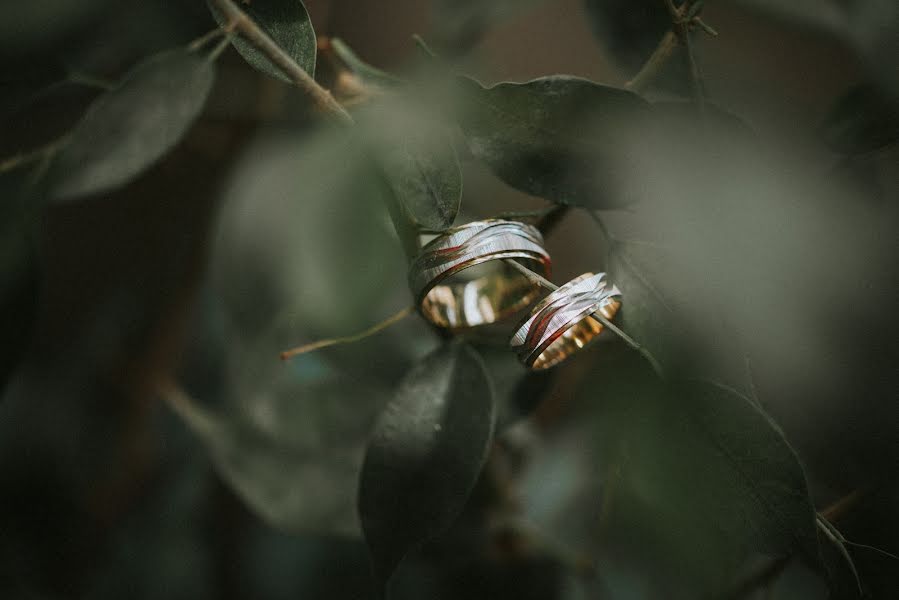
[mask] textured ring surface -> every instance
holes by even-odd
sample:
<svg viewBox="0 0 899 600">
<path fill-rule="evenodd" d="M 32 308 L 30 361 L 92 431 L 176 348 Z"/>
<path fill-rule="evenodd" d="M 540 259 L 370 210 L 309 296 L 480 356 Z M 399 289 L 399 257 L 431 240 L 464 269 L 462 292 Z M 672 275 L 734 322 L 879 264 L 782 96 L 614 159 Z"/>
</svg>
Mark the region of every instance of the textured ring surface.
<svg viewBox="0 0 899 600">
<path fill-rule="evenodd" d="M 550 275 L 551 259 L 544 247 L 542 235 L 534 226 L 515 221 L 492 219 L 470 223 L 447 231 L 426 245 L 410 266 L 409 284 L 424 317 L 437 326 L 453 329 L 458 329 L 496 322 L 528 306 L 540 293 L 539 287 L 512 267 L 503 263 L 500 259 L 515 259 L 532 269 Z M 466 273 L 467 279 L 459 272 L 483 265 Z"/>
<path fill-rule="evenodd" d="M 510 344 L 524 364 L 534 370 L 546 369 L 561 362 L 584 346 L 602 331 L 603 325 L 589 315 L 597 311 L 608 319 L 612 319 L 620 306 L 620 291 L 614 286 L 608 287 L 603 274 L 585 273 L 560 287 L 548 295 L 532 309 L 531 313 L 512 337 Z"/>
</svg>

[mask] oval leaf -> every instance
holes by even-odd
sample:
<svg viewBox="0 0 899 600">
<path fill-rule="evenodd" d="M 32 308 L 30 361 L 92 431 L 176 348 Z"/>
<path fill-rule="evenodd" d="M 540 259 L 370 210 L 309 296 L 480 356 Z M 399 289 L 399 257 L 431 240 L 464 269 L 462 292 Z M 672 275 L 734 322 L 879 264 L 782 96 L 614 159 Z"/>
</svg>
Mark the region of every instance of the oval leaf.
<svg viewBox="0 0 899 600">
<path fill-rule="evenodd" d="M 501 83 L 486 89 L 470 78 L 460 78 L 463 106 L 459 117 L 472 153 L 488 164 L 495 174 L 508 184 L 524 192 L 559 203 L 596 208 L 611 208 L 635 200 L 624 188 L 619 172 L 629 172 L 633 145 L 626 143 L 650 113 L 649 105 L 638 96 L 626 90 L 601 85 L 580 78 L 559 75 L 537 79 L 526 83 Z"/>
<path fill-rule="evenodd" d="M 357 115 L 370 145 L 373 158 L 381 168 L 385 181 L 390 187 L 396 199 L 413 223 L 430 230 L 444 230 L 454 222 L 460 206 L 462 193 L 462 176 L 457 154 L 445 124 L 436 120 L 418 105 L 407 98 L 391 94 L 376 104 L 367 107 Z"/>
<path fill-rule="evenodd" d="M 177 144 L 203 109 L 214 79 L 214 66 L 202 56 L 180 49 L 157 55 L 134 67 L 116 88 L 100 96 L 92 105 L 71 134 L 70 140 L 59 154 L 52 168 L 50 196 L 56 200 L 70 199 L 109 190 L 124 185 L 150 167 Z"/>
<path fill-rule="evenodd" d="M 595 461 L 601 473 L 616 473 L 610 484 L 605 529 L 598 534 L 607 550 L 616 549 L 622 561 L 633 561 L 629 568 L 638 569 L 649 581 L 657 577 L 672 597 L 721 597 L 721 589 L 734 579 L 738 568 L 755 551 L 778 557 L 800 556 L 812 567 L 821 568 L 814 513 L 802 464 L 778 427 L 751 400 L 726 387 L 712 382 L 661 382 L 631 358 L 595 368 L 603 373 L 602 386 L 585 386 L 585 390 L 602 389 L 601 402 L 596 403 L 596 391 L 588 392 L 599 411 L 594 416 Z"/>
<path fill-rule="evenodd" d="M 316 35 L 306 8 L 301 0 L 254 0 L 253 2 L 242 3 L 241 8 L 289 55 L 310 75 L 314 74 L 316 59 Z M 248 63 L 258 70 L 287 82 L 292 81 L 258 49 L 242 37 L 238 36 L 233 39 L 234 47 Z M 209 5 L 214 17 L 220 25 L 225 25 L 222 15 Z"/>
<path fill-rule="evenodd" d="M 206 446 L 221 477 L 257 514 L 274 527 L 284 531 L 359 535 L 353 493 L 361 466 L 366 434 L 386 397 L 374 387 L 366 386 L 364 391 L 334 380 L 313 384 L 304 383 L 283 372 L 275 381 L 261 382 L 251 396 L 232 403 L 227 410 L 213 412 L 177 392 L 167 398 L 172 407 Z"/>
<path fill-rule="evenodd" d="M 492 439 L 495 417 L 492 386 L 480 357 L 468 345 L 448 344 L 427 356 L 407 374 L 393 399 L 380 417 L 367 451 L 361 475 L 358 506 L 364 534 L 372 556 L 376 576 L 384 586 L 405 555 L 416 546 L 446 530 L 462 510 L 484 464 Z"/>
</svg>

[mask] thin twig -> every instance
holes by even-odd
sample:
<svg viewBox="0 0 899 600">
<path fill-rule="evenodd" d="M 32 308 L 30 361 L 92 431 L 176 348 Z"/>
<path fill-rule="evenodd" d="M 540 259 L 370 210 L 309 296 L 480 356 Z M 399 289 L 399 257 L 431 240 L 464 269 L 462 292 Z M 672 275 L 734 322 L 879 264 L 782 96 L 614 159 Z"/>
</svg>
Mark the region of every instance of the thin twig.
<svg viewBox="0 0 899 600">
<path fill-rule="evenodd" d="M 222 27 L 216 27 L 205 34 L 195 39 L 187 45 L 190 51 L 196 51 L 200 49 L 210 41 L 223 34 L 224 32 Z"/>
<path fill-rule="evenodd" d="M 678 44 L 678 40 L 676 35 L 673 31 L 669 31 L 663 36 L 654 52 L 636 75 L 624 85 L 625 88 L 638 92 L 644 91 L 673 54 Z"/>
<path fill-rule="evenodd" d="M 350 124 L 354 122 L 351 116 L 334 98 L 331 94 L 320 85 L 304 70 L 264 31 L 231 0 L 209 0 L 210 4 L 218 11 L 229 25 L 233 24 L 234 30 L 260 51 L 296 85 L 303 90 L 317 108 L 330 117 L 341 123 Z"/>
<path fill-rule="evenodd" d="M 691 92 L 701 114 L 705 112 L 705 102 L 701 76 L 695 58 L 690 37 L 690 20 L 685 18 L 690 9 L 690 2 L 685 2 L 680 9 L 675 6 L 673 0 L 664 0 L 672 21 L 674 31 L 685 52 L 685 60 L 689 71 Z"/>
<path fill-rule="evenodd" d="M 835 546 L 846 562 L 853 575 L 857 585 L 860 596 L 864 596 L 864 591 L 860 577 L 854 562 L 845 545 L 845 539 L 841 533 L 824 517 L 819 514 L 816 517 L 816 526 L 831 542 Z"/>
<path fill-rule="evenodd" d="M 51 156 L 60 150 L 68 141 L 69 136 L 64 136 L 45 145 L 30 151 L 20 153 L 6 159 L 0 161 L 0 174 L 31 163 L 36 162 L 46 157 Z"/>
<path fill-rule="evenodd" d="M 819 511 L 820 515 L 830 523 L 838 519 L 850 510 L 863 496 L 865 491 L 861 489 L 857 489 L 842 497 L 830 505 Z"/>
<path fill-rule="evenodd" d="M 660 364 L 650 352 L 614 324 L 598 311 L 588 315 L 616 334 L 629 346 L 644 356 L 658 374 L 662 376 L 663 372 Z M 558 289 L 556 285 L 539 274 L 534 272 L 512 259 L 505 259 L 506 263 L 512 266 L 527 277 L 545 288 L 554 291 Z"/>
<path fill-rule="evenodd" d="M 353 335 L 329 339 L 321 340 L 307 344 L 285 351 L 280 354 L 280 358 L 285 361 L 295 356 L 303 354 L 323 348 L 341 344 L 352 343 L 362 340 L 383 330 L 400 321 L 414 312 L 415 306 L 409 306 L 404 309 L 360 333 Z"/>
</svg>

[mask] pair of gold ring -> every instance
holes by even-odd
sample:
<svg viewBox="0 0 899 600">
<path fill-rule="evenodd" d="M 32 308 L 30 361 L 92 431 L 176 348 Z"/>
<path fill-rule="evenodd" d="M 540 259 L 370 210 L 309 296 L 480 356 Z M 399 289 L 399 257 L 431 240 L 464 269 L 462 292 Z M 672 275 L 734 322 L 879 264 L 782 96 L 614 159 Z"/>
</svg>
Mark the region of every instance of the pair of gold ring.
<svg viewBox="0 0 899 600">
<path fill-rule="evenodd" d="M 501 219 L 490 219 L 474 222 L 448 230 L 427 244 L 410 266 L 409 281 L 421 314 L 434 325 L 454 332 L 503 320 L 531 305 L 540 294 L 540 286 L 508 262 L 513 260 L 548 279 L 551 274 L 551 258 L 544 245 L 543 237 L 536 227 L 521 222 Z M 584 346 L 602 331 L 604 325 L 590 315 L 597 313 L 610 320 L 620 307 L 620 291 L 614 286 L 608 286 L 603 274 L 585 273 L 553 291 L 534 306 L 509 343 L 525 365 L 534 370 L 546 369 L 560 363 Z"/>
</svg>

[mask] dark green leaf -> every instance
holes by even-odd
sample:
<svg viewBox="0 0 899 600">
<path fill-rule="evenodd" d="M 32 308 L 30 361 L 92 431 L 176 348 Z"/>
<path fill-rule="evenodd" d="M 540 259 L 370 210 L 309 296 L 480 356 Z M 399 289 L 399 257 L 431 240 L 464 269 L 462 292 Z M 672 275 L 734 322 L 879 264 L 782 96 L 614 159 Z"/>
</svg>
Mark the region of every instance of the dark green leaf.
<svg viewBox="0 0 899 600">
<path fill-rule="evenodd" d="M 459 118 L 473 154 L 487 163 L 504 182 L 520 190 L 558 203 L 600 208 L 620 206 L 634 199 L 623 187 L 619 173 L 628 169 L 632 160 L 630 139 L 650 114 L 648 105 L 633 93 L 569 76 L 551 76 L 524 83 L 501 83 L 486 89 L 470 78 L 459 78 L 463 105 Z"/>
<path fill-rule="evenodd" d="M 585 0 L 587 14 L 597 42 L 613 62 L 623 69 L 628 77 L 636 75 L 655 50 L 663 37 L 672 27 L 670 16 L 662 0 Z M 651 87 L 656 87 L 683 95 L 689 94 L 689 74 L 681 47 L 675 47 L 673 54 L 661 68 L 650 83 Z"/>
<path fill-rule="evenodd" d="M 652 581 L 652 570 L 666 578 L 672 598 L 688 589 L 690 597 L 717 597 L 746 558 L 755 551 L 779 557 L 797 555 L 816 568 L 820 566 L 814 512 L 801 463 L 778 427 L 747 398 L 722 385 L 709 382 L 657 383 L 646 369 L 618 362 L 604 366 L 600 397 L 590 399 L 600 408 L 595 417 L 599 467 L 611 481 L 607 530 L 602 534 L 611 548 L 619 545 L 622 560 L 631 560 Z"/>
<path fill-rule="evenodd" d="M 462 179 L 460 167 L 450 134 L 444 125 L 425 113 L 421 108 L 398 96 L 390 96 L 360 112 L 358 119 L 368 139 L 374 161 L 381 167 L 385 181 L 390 187 L 396 199 L 413 222 L 427 229 L 441 230 L 451 226 L 458 212 L 462 193 Z"/>
<path fill-rule="evenodd" d="M 254 0 L 253 2 L 241 3 L 240 7 L 289 55 L 310 75 L 314 74 L 316 59 L 316 36 L 308 14 L 302 0 Z M 240 36 L 234 38 L 233 44 L 246 61 L 258 70 L 288 82 L 291 80 L 259 50 Z M 213 16 L 220 25 L 224 25 L 224 20 L 216 10 L 212 9 Z"/>
<path fill-rule="evenodd" d="M 495 408 L 491 383 L 480 358 L 469 346 L 449 343 L 429 355 L 410 371 L 380 418 L 368 447 L 360 480 L 359 507 L 363 531 L 372 555 L 376 575 L 384 586 L 405 555 L 416 546 L 446 530 L 461 511 L 479 475 L 491 443 L 495 418 Z"/>
<path fill-rule="evenodd" d="M 598 42 L 603 46 L 614 60 L 624 68 L 635 73 L 647 60 L 664 34 L 671 29 L 671 19 L 662 0 L 584 0 L 589 20 Z"/>
<path fill-rule="evenodd" d="M 124 185 L 150 167 L 174 147 L 189 129 L 202 110 L 214 80 L 214 66 L 202 56 L 179 49 L 154 56 L 133 68 L 116 88 L 99 96 L 73 131 L 67 144 L 60 152 L 51 170 L 51 196 L 57 200 L 66 200 L 106 191 Z"/>
<path fill-rule="evenodd" d="M 49 47 L 81 28 L 103 18 L 109 11 L 113 0 L 89 0 L 61 3 L 56 0 L 35 0 L 27 2 L 8 3 L 4 8 L 5 17 L 0 25 L 0 51 L 6 59 L 19 54 L 27 56 L 27 53 Z"/>
<path fill-rule="evenodd" d="M 899 99 L 890 97 L 885 91 L 873 84 L 860 84 L 852 88 L 837 101 L 823 123 L 823 134 L 825 142 L 835 151 L 845 154 L 858 154 L 873 151 L 896 142 L 899 137 Z"/>
<path fill-rule="evenodd" d="M 217 230 L 210 269 L 214 291 L 224 301 L 225 311 L 236 336 L 243 340 L 266 340 L 257 360 L 269 361 L 286 348 L 316 339 L 360 331 L 392 311 L 382 305 L 386 295 L 405 286 L 404 264 L 380 197 L 380 180 L 353 131 L 328 129 L 299 136 L 274 131 L 260 137 L 234 170 Z"/>
<path fill-rule="evenodd" d="M 355 385 L 349 381 L 326 380 L 319 383 L 304 383 L 289 369 L 281 369 L 275 378 L 257 379 L 245 384 L 244 397 L 234 399 L 226 410 L 213 412 L 186 398 L 170 398 L 172 406 L 206 445 L 221 476 L 251 508 L 273 526 L 286 531 L 358 535 L 354 493 L 361 466 L 365 440 L 373 421 L 386 401 L 386 394 L 369 384 Z"/>
</svg>

